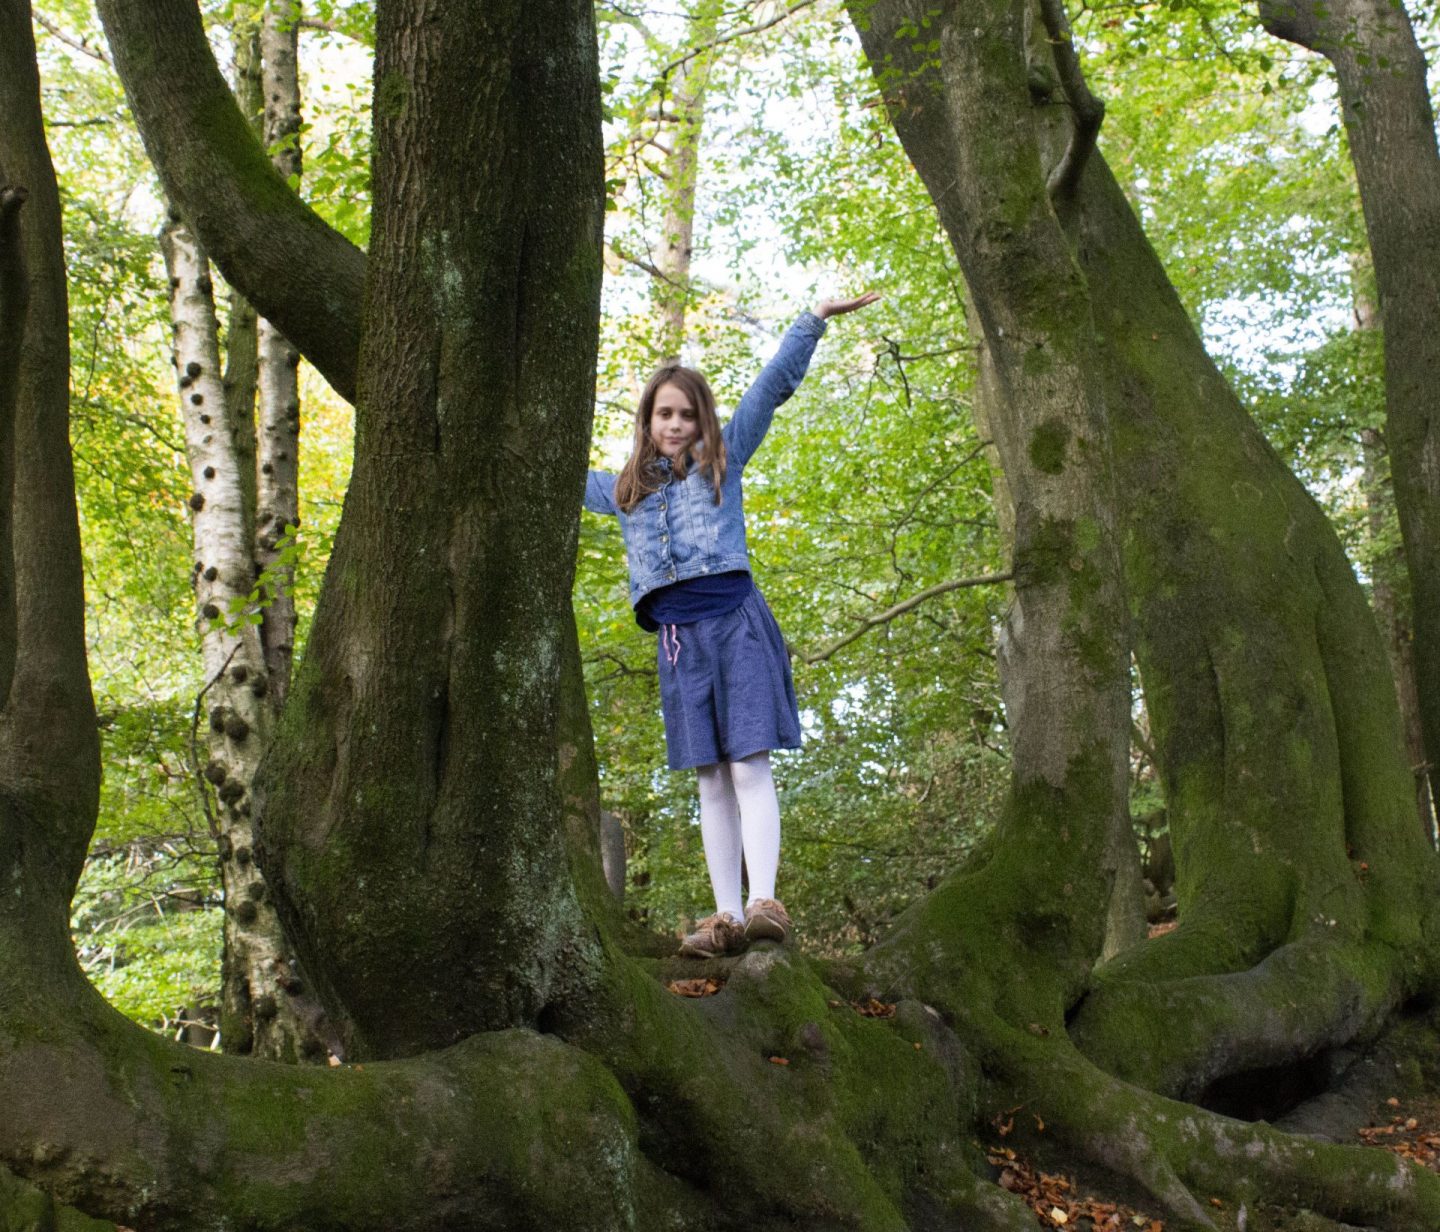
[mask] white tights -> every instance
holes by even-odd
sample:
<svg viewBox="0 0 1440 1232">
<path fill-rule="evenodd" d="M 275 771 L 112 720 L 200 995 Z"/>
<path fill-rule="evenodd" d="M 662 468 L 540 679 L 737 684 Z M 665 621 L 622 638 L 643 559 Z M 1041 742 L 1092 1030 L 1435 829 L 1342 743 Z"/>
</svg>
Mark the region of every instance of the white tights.
<svg viewBox="0 0 1440 1232">
<path fill-rule="evenodd" d="M 740 760 L 698 767 L 701 829 L 707 864 L 715 896 L 717 912 L 728 912 L 738 920 L 744 919 L 741 891 L 742 852 L 748 873 L 750 898 L 774 898 L 780 839 L 779 806 L 767 751 Z"/>
</svg>

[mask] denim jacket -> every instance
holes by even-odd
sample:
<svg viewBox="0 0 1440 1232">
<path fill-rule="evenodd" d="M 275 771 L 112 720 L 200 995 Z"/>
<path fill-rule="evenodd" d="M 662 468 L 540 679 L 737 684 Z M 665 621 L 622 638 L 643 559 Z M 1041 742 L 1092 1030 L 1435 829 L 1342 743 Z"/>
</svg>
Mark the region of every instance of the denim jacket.
<svg viewBox="0 0 1440 1232">
<path fill-rule="evenodd" d="M 722 431 L 728 461 L 720 505 L 715 503 L 713 486 L 698 466 L 692 466 L 683 480 L 675 481 L 668 458 L 657 459 L 665 482 L 626 514 L 614 501 L 615 474 L 589 470 L 583 499 L 586 510 L 618 516 L 626 546 L 629 575 L 629 598 L 633 607 L 653 589 L 699 576 L 749 568 L 743 509 L 742 473 L 770 427 L 774 411 L 791 396 L 802 380 L 826 322 L 808 312 L 802 313 L 786 333 L 777 352 L 746 393 Z"/>
</svg>

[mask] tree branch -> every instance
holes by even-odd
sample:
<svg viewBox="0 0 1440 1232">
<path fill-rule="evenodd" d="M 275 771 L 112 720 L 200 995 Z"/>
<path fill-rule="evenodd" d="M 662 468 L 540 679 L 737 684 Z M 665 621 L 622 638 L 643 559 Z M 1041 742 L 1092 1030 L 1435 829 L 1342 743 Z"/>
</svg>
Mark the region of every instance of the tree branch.
<svg viewBox="0 0 1440 1232">
<path fill-rule="evenodd" d="M 32 13 L 34 22 L 58 41 L 108 66 L 110 61 L 103 51 L 90 45 L 87 40 L 68 34 L 55 23 L 38 13 Z"/>
<path fill-rule="evenodd" d="M 1054 59 L 1062 87 L 1073 112 L 1073 128 L 1065 154 L 1050 174 L 1047 185 L 1051 200 L 1072 196 L 1078 183 L 1088 156 L 1094 149 L 1105 111 L 1104 104 L 1091 93 L 1079 62 L 1063 0 L 1040 0 L 1040 8 L 1053 50 Z"/>
<path fill-rule="evenodd" d="M 121 78 L 148 151 L 166 191 L 225 277 L 265 318 L 273 322 L 343 396 L 353 401 L 366 256 L 309 208 L 279 174 L 237 104 L 214 59 L 194 0 L 101 0 L 98 6 Z"/>
<path fill-rule="evenodd" d="M 859 626 L 850 633 L 818 651 L 808 652 L 792 651 L 792 657 L 805 664 L 810 665 L 828 659 L 841 649 L 855 641 L 872 629 L 888 622 L 912 610 L 927 600 L 957 589 L 1002 583 L 1013 579 L 1013 573 L 1006 573 L 954 579 L 934 585 L 883 611 L 864 617 Z"/>
<path fill-rule="evenodd" d="M 738 30 L 734 30 L 706 41 L 690 49 L 662 69 L 660 75 L 662 80 L 691 60 L 709 50 L 767 30 L 781 23 L 798 12 L 814 4 L 817 0 L 797 0 L 770 19 Z"/>
</svg>

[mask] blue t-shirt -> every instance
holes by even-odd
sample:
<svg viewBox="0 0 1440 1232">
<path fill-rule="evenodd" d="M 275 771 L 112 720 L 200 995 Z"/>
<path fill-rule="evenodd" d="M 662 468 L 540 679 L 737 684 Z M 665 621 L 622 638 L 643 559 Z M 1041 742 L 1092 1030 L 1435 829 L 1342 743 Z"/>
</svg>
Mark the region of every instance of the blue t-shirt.
<svg viewBox="0 0 1440 1232">
<path fill-rule="evenodd" d="M 645 595 L 635 609 L 637 623 L 648 632 L 655 632 L 663 625 L 685 625 L 731 612 L 742 604 L 753 588 L 753 579 L 748 571 L 738 570 L 711 575 L 703 575 L 652 590 Z"/>
</svg>

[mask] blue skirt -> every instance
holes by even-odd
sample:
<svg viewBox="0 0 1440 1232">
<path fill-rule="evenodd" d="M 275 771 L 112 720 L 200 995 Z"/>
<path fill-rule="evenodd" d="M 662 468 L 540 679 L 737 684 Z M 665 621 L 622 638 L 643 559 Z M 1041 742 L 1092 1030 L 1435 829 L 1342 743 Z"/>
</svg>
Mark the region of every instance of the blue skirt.
<svg viewBox="0 0 1440 1232">
<path fill-rule="evenodd" d="M 738 608 L 726 614 L 683 625 L 662 625 L 657 638 L 658 665 L 669 769 L 677 770 L 742 759 L 763 750 L 799 748 L 802 737 L 788 654 L 781 631 L 757 587 Z"/>
</svg>

